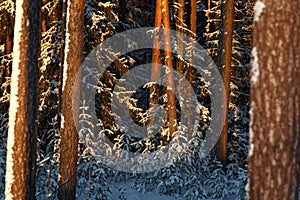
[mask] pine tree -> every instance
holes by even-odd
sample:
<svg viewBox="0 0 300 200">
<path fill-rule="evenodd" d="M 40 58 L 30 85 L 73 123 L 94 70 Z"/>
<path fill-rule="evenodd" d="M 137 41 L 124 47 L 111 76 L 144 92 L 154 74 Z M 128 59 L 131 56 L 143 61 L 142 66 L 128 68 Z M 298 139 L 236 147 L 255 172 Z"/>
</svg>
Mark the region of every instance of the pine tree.
<svg viewBox="0 0 300 200">
<path fill-rule="evenodd" d="M 172 138 L 175 131 L 177 131 L 177 117 L 176 113 L 175 90 L 173 74 L 173 70 L 172 57 L 171 46 L 170 25 L 170 19 L 169 4 L 168 0 L 162 0 L 162 15 L 164 31 L 165 31 L 164 38 L 164 46 L 165 64 L 168 68 L 168 72 L 166 74 L 167 93 L 168 101 L 168 107 L 167 105 L 168 111 L 169 133 L 168 140 Z"/>
<path fill-rule="evenodd" d="M 14 37 L 14 45 L 13 49 L 14 55 L 12 69 L 12 76 L 10 105 L 9 116 L 9 124 L 7 150 L 6 185 L 5 190 L 6 199 L 35 199 L 36 159 L 36 131 L 37 109 L 38 64 L 40 35 L 39 31 L 40 21 L 40 0 L 20 0 L 16 2 L 16 11 Z"/>
<path fill-rule="evenodd" d="M 218 63 L 216 64 L 220 67 L 222 74 L 224 85 L 224 95 L 223 99 L 225 116 L 224 115 L 225 122 L 220 136 L 219 145 L 219 158 L 225 166 L 227 162 L 227 153 L 228 131 L 228 118 L 230 87 L 231 68 L 232 60 L 232 49 L 233 33 L 234 25 L 233 27 L 234 15 L 234 9 L 235 7 L 234 0 L 227 0 L 222 2 L 221 7 L 221 20 L 220 33 L 218 59 Z"/>
<path fill-rule="evenodd" d="M 83 41 L 84 19 L 84 0 L 77 1 L 73 0 L 67 0 L 66 27 L 64 55 L 63 71 L 61 113 L 61 129 L 60 148 L 59 171 L 59 185 L 58 198 L 63 200 L 68 199 L 75 199 L 76 193 L 76 175 L 78 151 L 78 134 L 74 123 L 79 121 L 73 117 L 72 106 L 73 98 L 73 91 L 75 84 L 75 79 L 80 67 L 82 60 Z M 79 109 L 79 104 L 74 107 Z M 75 100 L 77 98 L 75 93 Z"/>
<path fill-rule="evenodd" d="M 152 82 L 156 82 L 159 80 L 161 73 L 161 64 L 160 43 L 159 34 L 157 31 L 154 36 L 154 40 L 152 56 L 152 60 L 153 66 L 152 64 L 151 80 Z M 159 29 L 162 24 L 162 7 L 161 0 L 156 0 L 155 22 L 155 28 Z M 149 106 L 150 108 L 154 106 L 156 104 L 158 104 L 159 93 L 157 85 L 153 85 L 150 89 L 150 101 Z"/>
<path fill-rule="evenodd" d="M 299 55 L 300 49 L 300 30 L 299 12 L 300 0 L 291 1 L 259 0 L 255 2 L 254 29 L 253 38 L 254 46 L 252 52 L 253 56 L 251 74 L 251 104 L 250 121 L 249 174 L 248 187 L 250 199 L 284 199 L 298 199 L 297 189 L 298 185 L 297 180 L 297 174 L 299 174 L 300 136 L 300 128 L 299 124 L 300 116 L 300 59 Z"/>
</svg>

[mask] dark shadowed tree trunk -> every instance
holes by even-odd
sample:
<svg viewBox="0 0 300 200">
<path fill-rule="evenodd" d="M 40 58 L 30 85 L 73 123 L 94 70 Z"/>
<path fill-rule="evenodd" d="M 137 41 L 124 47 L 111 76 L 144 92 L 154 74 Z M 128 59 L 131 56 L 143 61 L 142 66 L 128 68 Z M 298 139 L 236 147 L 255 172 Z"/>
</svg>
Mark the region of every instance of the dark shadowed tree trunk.
<svg viewBox="0 0 300 200">
<path fill-rule="evenodd" d="M 40 25 L 40 0 L 20 0 L 16 5 L 16 10 L 14 40 L 14 45 L 13 49 L 14 55 L 12 67 L 11 88 L 11 94 L 9 114 L 9 124 L 7 148 L 6 180 L 5 193 L 6 199 L 13 199 L 17 200 L 24 199 L 35 199 L 36 169 L 36 134 L 37 104 L 38 65 L 39 49 L 40 35 L 39 31 Z"/>
<path fill-rule="evenodd" d="M 289 1 L 263 0 L 255 3 L 254 30 L 254 47 L 252 52 L 253 58 L 252 62 L 251 87 L 250 137 L 249 158 L 249 179 L 248 192 L 250 199 L 286 199 L 293 200 L 298 199 L 297 188 L 297 178 L 300 148 L 299 142 L 300 130 L 300 59 L 299 55 L 300 49 L 300 0 Z"/>
<path fill-rule="evenodd" d="M 234 0 L 228 0 L 222 1 L 221 8 L 221 16 L 220 35 L 219 44 L 218 61 L 218 65 L 221 70 L 223 79 L 225 92 L 224 93 L 223 100 L 225 116 L 224 115 L 225 122 L 220 136 L 219 143 L 219 149 L 218 156 L 223 165 L 226 165 L 227 161 L 227 152 L 228 130 L 228 111 L 229 105 L 230 83 L 231 72 L 232 54 L 233 27 L 234 13 Z"/>
<path fill-rule="evenodd" d="M 72 110 L 73 92 L 76 77 L 82 62 L 83 39 L 84 23 L 84 0 L 67 0 L 67 8 L 66 27 L 64 55 L 63 72 L 62 92 L 61 113 L 61 129 L 59 174 L 59 185 L 58 196 L 60 200 L 75 199 L 76 195 L 76 175 L 78 151 L 78 134 L 76 128 Z M 79 109 L 79 105 L 75 105 L 77 109 Z"/>
<path fill-rule="evenodd" d="M 118 8 L 118 14 L 121 22 L 125 22 L 126 17 L 127 9 L 126 7 L 127 3 L 128 0 L 118 0 L 119 5 Z"/>
</svg>

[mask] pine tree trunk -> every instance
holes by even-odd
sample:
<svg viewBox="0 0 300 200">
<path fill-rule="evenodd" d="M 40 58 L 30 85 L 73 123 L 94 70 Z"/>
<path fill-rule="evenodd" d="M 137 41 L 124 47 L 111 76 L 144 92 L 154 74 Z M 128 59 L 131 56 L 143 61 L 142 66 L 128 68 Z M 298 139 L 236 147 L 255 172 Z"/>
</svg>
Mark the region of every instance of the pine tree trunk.
<svg viewBox="0 0 300 200">
<path fill-rule="evenodd" d="M 46 32 L 47 30 L 47 18 L 46 17 L 42 17 L 41 26 L 41 28 L 42 32 Z"/>
<path fill-rule="evenodd" d="M 155 33 L 154 38 L 153 51 L 152 56 L 152 60 L 153 66 L 152 64 L 151 80 L 152 82 L 156 82 L 159 80 L 161 73 L 161 57 L 160 50 L 159 33 Z M 162 7 L 161 0 L 156 0 L 155 22 L 155 28 L 159 28 L 162 24 Z M 150 100 L 149 107 L 152 108 L 152 107 L 155 109 L 154 105 L 158 104 L 159 93 L 157 85 L 155 85 L 150 88 Z"/>
<path fill-rule="evenodd" d="M 13 22 L 12 24 L 11 20 L 9 16 L 7 18 L 6 31 L 5 46 L 5 54 L 9 54 L 12 53 L 13 45 Z"/>
<path fill-rule="evenodd" d="M 255 3 L 254 32 L 254 43 L 251 76 L 251 101 L 250 124 L 249 174 L 249 183 L 248 187 L 250 199 L 260 199 L 264 200 L 269 199 L 289 199 L 293 200 L 298 198 L 297 189 L 298 185 L 297 178 L 300 151 L 300 128 L 299 124 L 300 120 L 300 59 L 299 55 L 300 49 L 300 23 L 299 19 L 300 11 L 300 0 L 289 1 L 263 0 Z"/>
<path fill-rule="evenodd" d="M 211 8 L 211 0 L 207 0 L 207 10 L 210 10 Z"/>
<path fill-rule="evenodd" d="M 165 64 L 168 68 L 169 72 L 166 74 L 166 78 L 168 102 L 168 107 L 167 105 L 168 111 L 169 132 L 170 134 L 168 138 L 167 137 L 168 140 L 172 139 L 173 135 L 173 133 L 177 131 L 177 118 L 176 113 L 175 90 L 173 73 L 172 54 L 171 49 L 172 49 L 171 45 L 170 26 L 170 18 L 169 5 L 168 0 L 162 0 L 162 9 L 163 7 L 162 14 L 163 24 L 165 33 L 164 36 L 164 48 L 165 60 Z"/>
<path fill-rule="evenodd" d="M 184 74 L 184 68 L 183 53 L 184 55 L 183 42 L 181 36 L 181 35 L 183 32 L 183 27 L 185 26 L 184 21 L 184 11 L 185 5 L 184 0 L 178 0 L 176 1 L 177 5 L 177 9 L 175 11 L 175 21 L 177 36 L 177 54 L 178 56 L 176 62 L 176 69 L 180 74 Z M 177 86 L 177 90 L 180 91 L 182 90 L 180 84 Z M 183 89 L 185 89 L 184 87 Z"/>
<path fill-rule="evenodd" d="M 67 12 L 65 45 L 64 54 L 65 52 L 63 67 L 62 99 L 61 115 L 61 130 L 59 175 L 59 183 L 58 198 L 62 200 L 75 199 L 76 195 L 76 174 L 78 154 L 78 133 L 76 129 L 72 110 L 73 92 L 76 77 L 82 62 L 83 39 L 84 21 L 84 0 L 67 0 Z"/>
<path fill-rule="evenodd" d="M 190 14 L 189 28 L 191 32 L 192 35 L 190 37 L 192 38 L 191 43 L 193 53 L 191 54 L 192 56 L 191 60 L 195 59 L 193 58 L 195 42 L 197 38 L 196 28 L 197 14 L 197 10 L 196 8 L 197 4 L 196 0 L 190 0 L 190 11 L 189 16 Z M 188 66 L 187 75 L 187 79 L 189 82 L 191 86 L 188 93 L 189 97 L 189 99 L 194 91 L 192 90 L 193 86 L 193 76 L 194 70 L 193 66 Z M 188 123 L 188 132 L 189 130 L 190 132 L 193 127 L 192 123 L 191 116 L 189 116 L 187 117 Z M 191 107 L 189 103 L 187 106 L 187 112 L 190 113 L 191 113 Z M 192 62 L 193 64 L 193 61 Z"/>
<path fill-rule="evenodd" d="M 16 11 L 14 35 L 14 45 L 13 49 L 14 53 L 11 82 L 11 94 L 9 114 L 9 123 L 7 149 L 6 180 L 5 193 L 6 199 L 13 199 L 17 200 L 24 199 L 35 199 L 36 169 L 36 135 L 37 103 L 38 69 L 38 63 L 40 39 L 40 0 L 21 0 L 16 3 Z"/>
<path fill-rule="evenodd" d="M 235 8 L 234 0 L 228 0 L 222 1 L 221 8 L 221 18 L 220 35 L 219 44 L 218 61 L 218 65 L 221 70 L 223 79 L 225 92 L 223 98 L 224 110 L 225 114 L 224 119 L 225 122 L 220 136 L 219 143 L 219 154 L 218 156 L 223 165 L 225 166 L 227 162 L 227 152 L 228 130 L 228 110 L 229 106 L 230 84 L 231 71 L 232 55 L 232 49 L 233 33 L 234 25 L 233 27 L 234 13 L 234 6 Z"/>
<path fill-rule="evenodd" d="M 196 34 L 196 23 L 197 15 L 196 11 L 197 13 L 196 6 L 196 0 L 190 0 L 190 5 L 191 9 L 189 10 L 191 10 L 190 15 L 190 29 L 193 34 Z"/>
</svg>

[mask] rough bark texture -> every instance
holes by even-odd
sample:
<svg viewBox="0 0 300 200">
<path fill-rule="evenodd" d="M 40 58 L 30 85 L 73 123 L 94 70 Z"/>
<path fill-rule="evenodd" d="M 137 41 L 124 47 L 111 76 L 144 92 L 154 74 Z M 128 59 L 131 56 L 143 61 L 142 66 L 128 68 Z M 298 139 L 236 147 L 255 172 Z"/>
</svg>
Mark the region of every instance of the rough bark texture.
<svg viewBox="0 0 300 200">
<path fill-rule="evenodd" d="M 11 109 L 9 113 L 10 117 L 10 125 L 8 135 L 8 150 L 6 179 L 6 199 L 14 199 L 18 200 L 23 199 L 35 199 L 36 169 L 36 130 L 37 108 L 37 99 L 38 69 L 38 65 L 40 34 L 39 30 L 40 26 L 40 0 L 21 0 L 17 2 L 19 5 L 16 11 L 16 23 L 14 43 L 14 57 L 12 71 L 12 82 L 11 95 L 13 99 L 11 99 L 10 104 Z M 13 176 L 12 183 L 10 180 Z"/>
<path fill-rule="evenodd" d="M 300 12 L 299 8 L 300 4 L 300 0 L 288 1 L 265 0 L 256 2 L 256 10 L 254 26 L 254 41 L 251 94 L 250 131 L 249 170 L 249 195 L 250 199 L 287 199 L 294 200 L 298 198 L 297 189 L 297 177 L 299 158 L 299 140 L 300 132 L 299 128 L 300 114 L 300 78 L 300 22 L 299 18 Z M 265 4 L 258 21 L 258 13 Z"/>
<path fill-rule="evenodd" d="M 232 54 L 232 44 L 233 36 L 234 4 L 234 0 L 228 0 L 222 1 L 221 8 L 221 17 L 220 36 L 218 64 L 221 70 L 224 84 L 224 88 L 225 90 L 223 99 L 224 109 L 225 114 L 224 119 L 225 122 L 220 136 L 219 143 L 219 158 L 223 165 L 225 166 L 227 162 L 227 152 L 228 130 L 228 109 L 229 105 L 230 83 L 231 72 Z"/>
<path fill-rule="evenodd" d="M 60 55 L 60 60 L 59 65 L 60 75 L 59 79 L 61 83 L 64 81 L 63 80 L 63 69 L 64 61 L 65 53 L 64 55 L 65 43 L 65 39 L 66 21 L 67 4 L 66 0 L 60 0 L 59 3 L 59 5 L 56 11 L 57 16 L 57 20 L 61 20 L 62 21 L 61 28 L 62 32 L 61 33 L 61 38 L 60 40 L 61 44 L 61 48 L 59 53 Z M 58 105 L 58 112 L 60 112 L 61 114 L 62 106 L 62 84 L 61 84 L 59 86 Z M 58 119 L 58 123 L 60 129 L 61 123 L 61 118 L 59 115 Z"/>
<path fill-rule="evenodd" d="M 60 153 L 59 176 L 59 187 L 58 196 L 60 200 L 75 199 L 76 195 L 76 174 L 78 151 L 78 134 L 75 125 L 72 109 L 73 88 L 75 84 L 75 79 L 81 65 L 82 59 L 84 20 L 84 0 L 67 0 L 67 11 L 66 32 L 65 59 L 63 67 L 65 72 L 63 78 L 62 101 L 62 111 L 61 130 Z"/>
</svg>

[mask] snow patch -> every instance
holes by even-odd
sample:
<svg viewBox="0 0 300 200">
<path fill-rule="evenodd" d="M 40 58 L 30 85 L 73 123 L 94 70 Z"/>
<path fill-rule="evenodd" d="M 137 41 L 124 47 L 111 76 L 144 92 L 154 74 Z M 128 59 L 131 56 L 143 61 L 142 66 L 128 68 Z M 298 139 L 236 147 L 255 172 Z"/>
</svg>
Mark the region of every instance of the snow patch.
<svg viewBox="0 0 300 200">
<path fill-rule="evenodd" d="M 13 164 L 13 155 L 14 151 L 13 148 L 15 144 L 14 137 L 14 129 L 16 120 L 16 116 L 19 105 L 18 91 L 19 79 L 20 71 L 19 66 L 21 62 L 20 57 L 21 59 L 21 51 L 20 47 L 22 36 L 22 24 L 22 20 L 25 14 L 23 8 L 23 1 L 16 4 L 16 10 L 15 23 L 14 36 L 13 57 L 11 83 L 10 107 L 9 112 L 9 121 L 8 125 L 9 127 L 8 131 L 7 148 L 6 170 L 5 187 L 5 199 L 14 199 L 14 194 L 12 194 L 12 185 L 14 181 Z"/>
<path fill-rule="evenodd" d="M 262 1 L 258 0 L 258 2 L 257 0 L 254 6 L 254 21 L 258 22 L 259 20 L 259 18 L 261 14 L 262 13 L 264 8 L 266 7 L 264 3 Z"/>
<path fill-rule="evenodd" d="M 64 87 L 66 83 L 67 77 L 67 71 L 69 67 L 67 61 L 67 57 L 72 55 L 69 55 L 69 43 L 71 42 L 70 37 L 69 30 L 68 26 L 69 26 L 70 11 L 70 0 L 68 0 L 67 4 L 68 6 L 66 16 L 66 23 L 65 38 L 64 43 L 65 41 L 65 47 L 64 51 L 65 57 L 64 55 L 63 70 L 63 76 L 62 91 L 64 91 Z"/>
<path fill-rule="evenodd" d="M 253 124 L 254 117 L 253 112 L 256 106 L 254 102 L 252 101 L 250 105 L 249 115 L 250 115 L 249 132 L 249 149 L 248 158 L 250 158 L 253 154 L 254 150 L 254 146 L 253 142 L 254 134 L 255 134 L 252 128 Z M 249 199 L 250 184 L 250 180 L 248 178 L 248 181 L 245 187 L 246 195 L 247 195 L 247 199 Z"/>
<path fill-rule="evenodd" d="M 250 117 L 249 130 L 249 151 L 248 155 L 250 158 L 253 154 L 254 148 L 253 140 L 254 136 L 254 132 L 252 128 L 253 124 L 253 120 L 254 116 L 253 115 L 253 111 L 255 108 L 255 104 L 252 100 L 250 107 L 249 113 Z"/>
<path fill-rule="evenodd" d="M 65 128 L 64 127 L 64 123 L 65 123 L 63 114 L 61 114 L 61 129 Z"/>
<path fill-rule="evenodd" d="M 250 191 L 250 181 L 249 178 L 245 187 L 246 195 L 247 195 L 247 199 L 250 199 L 249 193 Z"/>
<path fill-rule="evenodd" d="M 250 158 L 253 154 L 254 149 L 254 145 L 252 141 L 253 141 L 254 133 L 252 127 L 250 127 L 249 130 L 249 140 L 250 138 L 249 147 L 249 151 L 248 155 Z"/>
<path fill-rule="evenodd" d="M 258 59 L 257 48 L 255 47 L 253 47 L 252 51 L 253 61 L 251 71 L 251 83 L 254 85 L 256 85 L 258 81 L 259 73 L 259 66 Z"/>
</svg>

